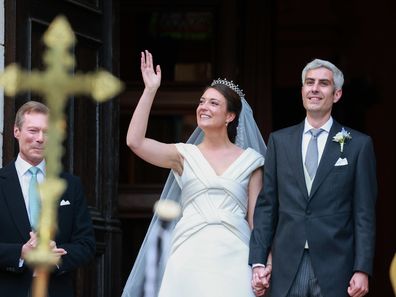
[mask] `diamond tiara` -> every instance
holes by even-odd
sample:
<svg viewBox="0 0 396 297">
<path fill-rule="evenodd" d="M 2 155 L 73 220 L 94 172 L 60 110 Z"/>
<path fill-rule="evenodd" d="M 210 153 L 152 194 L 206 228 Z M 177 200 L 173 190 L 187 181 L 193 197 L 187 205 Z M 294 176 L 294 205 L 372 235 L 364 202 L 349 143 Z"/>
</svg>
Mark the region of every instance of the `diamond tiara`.
<svg viewBox="0 0 396 297">
<path fill-rule="evenodd" d="M 232 80 L 230 81 L 229 81 L 225 78 L 226 79 L 222 79 L 218 78 L 220 79 L 214 80 L 211 84 L 211 86 L 217 85 L 221 84 L 226 86 L 228 87 L 238 94 L 241 98 L 245 96 L 242 89 L 239 88 L 239 86 L 234 84 Z"/>
</svg>

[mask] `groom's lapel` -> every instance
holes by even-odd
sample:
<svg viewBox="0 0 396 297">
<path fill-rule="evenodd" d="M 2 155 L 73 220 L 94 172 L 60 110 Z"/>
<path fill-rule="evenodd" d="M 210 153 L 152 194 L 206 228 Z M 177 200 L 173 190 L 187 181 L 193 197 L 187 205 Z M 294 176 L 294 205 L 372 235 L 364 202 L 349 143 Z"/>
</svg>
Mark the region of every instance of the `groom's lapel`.
<svg viewBox="0 0 396 297">
<path fill-rule="evenodd" d="M 294 127 L 290 132 L 290 136 L 288 139 L 284 139 L 287 152 L 288 164 L 290 165 L 285 165 L 296 169 L 295 175 L 294 175 L 297 181 L 298 186 L 304 196 L 304 197 L 308 198 L 308 195 L 305 181 L 303 164 L 302 157 L 302 150 L 301 152 L 302 144 L 302 137 L 304 126 L 304 122 Z"/>
<path fill-rule="evenodd" d="M 317 171 L 315 178 L 313 182 L 310 197 L 311 198 L 314 196 L 319 187 L 322 183 L 326 177 L 334 167 L 337 160 L 340 156 L 340 147 L 339 143 L 333 141 L 333 137 L 337 132 L 341 131 L 342 126 L 338 122 L 334 121 L 329 133 L 325 146 L 319 165 Z"/>
</svg>

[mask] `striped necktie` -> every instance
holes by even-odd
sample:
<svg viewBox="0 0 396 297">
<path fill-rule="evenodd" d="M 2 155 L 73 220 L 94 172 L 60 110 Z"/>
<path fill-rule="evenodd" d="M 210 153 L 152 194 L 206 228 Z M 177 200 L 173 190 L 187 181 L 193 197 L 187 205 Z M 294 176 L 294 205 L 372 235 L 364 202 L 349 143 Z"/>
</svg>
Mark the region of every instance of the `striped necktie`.
<svg viewBox="0 0 396 297">
<path fill-rule="evenodd" d="M 320 134 L 325 130 L 321 129 L 317 129 L 313 128 L 308 131 L 311 133 L 311 138 L 308 145 L 306 154 L 305 163 L 306 168 L 309 175 L 312 181 L 315 176 L 318 165 L 318 152 L 317 139 Z"/>
</svg>

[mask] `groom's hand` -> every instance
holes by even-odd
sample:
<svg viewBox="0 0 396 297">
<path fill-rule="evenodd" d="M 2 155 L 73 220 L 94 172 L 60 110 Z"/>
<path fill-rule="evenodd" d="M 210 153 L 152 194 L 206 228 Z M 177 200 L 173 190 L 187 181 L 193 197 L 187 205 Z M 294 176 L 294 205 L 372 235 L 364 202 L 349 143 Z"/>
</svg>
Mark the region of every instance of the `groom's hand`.
<svg viewBox="0 0 396 297">
<path fill-rule="evenodd" d="M 368 276 L 366 273 L 360 272 L 355 272 L 350 281 L 349 286 L 347 290 L 349 295 L 353 297 L 361 297 L 367 294 L 368 292 Z"/>
<path fill-rule="evenodd" d="M 252 289 L 256 296 L 263 296 L 266 292 L 269 287 L 269 283 L 271 275 L 272 270 L 271 266 L 264 267 L 260 266 L 253 268 L 252 279 Z"/>
</svg>

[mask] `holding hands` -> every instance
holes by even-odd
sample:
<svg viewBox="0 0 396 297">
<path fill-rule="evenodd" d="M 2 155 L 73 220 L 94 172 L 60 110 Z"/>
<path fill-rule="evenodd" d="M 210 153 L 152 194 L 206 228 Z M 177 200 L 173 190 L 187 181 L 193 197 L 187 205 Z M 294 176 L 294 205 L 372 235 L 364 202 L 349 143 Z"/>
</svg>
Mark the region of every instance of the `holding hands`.
<svg viewBox="0 0 396 297">
<path fill-rule="evenodd" d="M 145 86 L 146 89 L 150 90 L 155 91 L 159 88 L 161 81 L 161 70 L 159 65 L 157 65 L 154 71 L 153 60 L 152 54 L 149 51 L 145 50 L 146 51 L 141 53 L 141 70 L 143 79 Z"/>
<path fill-rule="evenodd" d="M 253 291 L 254 292 L 256 296 L 264 296 L 266 292 L 269 287 L 272 269 L 272 265 L 268 265 L 265 267 L 260 267 L 262 266 L 255 267 L 253 268 L 252 283 L 251 283 Z"/>
</svg>

